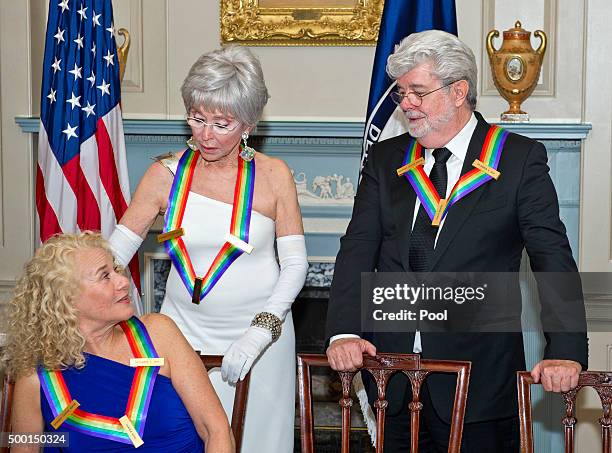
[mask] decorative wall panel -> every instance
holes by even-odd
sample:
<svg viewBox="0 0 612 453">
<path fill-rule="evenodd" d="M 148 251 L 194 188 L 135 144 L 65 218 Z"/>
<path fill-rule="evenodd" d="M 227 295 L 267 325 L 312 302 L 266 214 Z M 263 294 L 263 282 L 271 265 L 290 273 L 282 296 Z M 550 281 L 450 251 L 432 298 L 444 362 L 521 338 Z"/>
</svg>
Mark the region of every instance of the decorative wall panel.
<svg viewBox="0 0 612 453">
<path fill-rule="evenodd" d="M 557 32 L 557 22 L 556 18 L 557 0 L 523 0 L 523 3 L 528 2 L 532 6 L 521 8 L 521 2 L 499 2 L 492 0 L 483 0 L 483 29 L 485 36 L 490 30 L 497 29 L 500 33 L 500 37 L 494 40 L 494 45 L 497 50 L 502 44 L 503 31 L 512 28 L 517 20 L 521 21 L 524 28 L 532 33 L 532 45 L 535 50 L 539 44 L 539 40 L 533 37 L 533 32 L 537 29 L 543 30 L 548 38 L 546 51 L 538 83 L 531 96 L 555 96 L 555 84 Z M 483 52 L 481 56 L 482 80 L 482 95 L 498 95 L 492 78 L 490 65 L 487 54 Z"/>
<path fill-rule="evenodd" d="M 122 85 L 122 92 L 144 92 L 143 75 L 143 7 L 142 0 L 124 0 L 119 2 L 113 2 L 114 24 L 116 30 L 123 28 L 127 29 L 130 35 L 130 48 Z M 123 37 L 117 36 L 116 38 L 118 47 L 123 44 Z"/>
</svg>

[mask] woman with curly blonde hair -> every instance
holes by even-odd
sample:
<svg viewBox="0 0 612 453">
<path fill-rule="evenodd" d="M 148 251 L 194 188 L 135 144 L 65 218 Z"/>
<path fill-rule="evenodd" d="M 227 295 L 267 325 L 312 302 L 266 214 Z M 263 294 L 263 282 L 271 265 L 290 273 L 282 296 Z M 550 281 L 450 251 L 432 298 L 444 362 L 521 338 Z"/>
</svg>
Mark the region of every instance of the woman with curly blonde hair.
<svg viewBox="0 0 612 453">
<path fill-rule="evenodd" d="M 208 451 L 233 452 L 233 441 L 227 418 L 198 357 L 173 322 L 163 315 L 150 315 L 136 319 L 129 297 L 129 280 L 116 265 L 106 242 L 98 233 L 86 233 L 54 236 L 45 243 L 27 265 L 8 307 L 7 343 L 2 361 L 3 367 L 16 379 L 12 415 L 12 429 L 16 432 L 69 432 L 69 451 L 123 450 L 127 445 L 140 446 L 141 451 L 202 451 L 205 442 Z M 37 451 L 38 447 L 22 445 L 12 451 Z"/>
</svg>

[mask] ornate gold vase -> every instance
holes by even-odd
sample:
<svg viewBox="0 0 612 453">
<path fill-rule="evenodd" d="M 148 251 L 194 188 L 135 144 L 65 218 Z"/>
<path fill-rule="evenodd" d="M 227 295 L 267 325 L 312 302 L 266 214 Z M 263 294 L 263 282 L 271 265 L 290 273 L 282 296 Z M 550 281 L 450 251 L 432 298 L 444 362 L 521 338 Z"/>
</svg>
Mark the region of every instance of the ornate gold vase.
<svg viewBox="0 0 612 453">
<path fill-rule="evenodd" d="M 501 114 L 501 121 L 529 121 L 529 115 L 519 107 L 530 95 L 536 86 L 546 48 L 547 41 L 546 34 L 541 30 L 536 30 L 533 35 L 541 39 L 538 49 L 534 50 L 531 45 L 530 38 L 531 32 L 524 30 L 521 26 L 520 21 L 516 21 L 515 27 L 503 32 L 503 41 L 499 50 L 494 50 L 493 39 L 499 37 L 499 30 L 492 30 L 488 33 L 486 42 L 494 83 L 501 96 L 510 104 L 510 109 Z"/>
</svg>

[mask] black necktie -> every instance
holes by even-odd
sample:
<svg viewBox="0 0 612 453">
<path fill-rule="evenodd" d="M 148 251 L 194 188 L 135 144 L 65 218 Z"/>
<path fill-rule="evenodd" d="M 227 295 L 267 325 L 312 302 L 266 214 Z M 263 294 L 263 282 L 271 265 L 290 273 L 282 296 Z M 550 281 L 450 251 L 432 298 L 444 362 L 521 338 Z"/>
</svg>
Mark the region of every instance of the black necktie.
<svg viewBox="0 0 612 453">
<path fill-rule="evenodd" d="M 435 238 L 439 227 L 432 226 L 432 222 L 421 203 L 412 231 L 410 240 L 409 255 L 410 267 L 413 272 L 425 272 L 429 270 L 429 264 L 433 254 Z M 435 162 L 431 171 L 429 177 L 435 189 L 442 199 L 446 196 L 447 174 L 446 163 L 451 156 L 451 152 L 445 148 L 438 148 L 433 151 Z"/>
</svg>

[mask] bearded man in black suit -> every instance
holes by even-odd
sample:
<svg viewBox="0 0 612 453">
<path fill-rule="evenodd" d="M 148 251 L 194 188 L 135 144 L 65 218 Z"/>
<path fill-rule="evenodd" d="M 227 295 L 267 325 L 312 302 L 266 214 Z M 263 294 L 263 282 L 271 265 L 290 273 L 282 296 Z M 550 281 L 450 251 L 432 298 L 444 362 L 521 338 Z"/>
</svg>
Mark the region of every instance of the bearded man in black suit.
<svg viewBox="0 0 612 453">
<path fill-rule="evenodd" d="M 396 170 L 406 163 L 407 148 L 414 138 L 422 148 L 424 172 L 441 199 L 448 198 L 460 177 L 473 169 L 473 161 L 479 158 L 491 127 L 476 110 L 477 67 L 472 51 L 454 35 L 439 31 L 427 31 L 410 35 L 401 42 L 387 62 L 387 72 L 397 83 L 397 91 L 392 95 L 407 117 L 409 133 L 379 143 L 371 150 L 356 196 L 351 220 L 336 260 L 327 319 L 328 359 L 335 370 L 353 370 L 362 365 L 362 353 L 391 352 L 420 352 L 423 358 L 472 361 L 472 367 L 464 429 L 462 452 L 518 452 L 518 421 L 515 371 L 525 369 L 522 332 L 496 333 L 420 332 L 368 333 L 361 330 L 360 295 L 360 272 L 516 272 L 516 279 L 507 298 L 507 304 L 521 303 L 518 276 L 522 253 L 526 249 L 533 272 L 565 272 L 578 282 L 577 269 L 559 213 L 557 196 L 548 172 L 546 149 L 541 143 L 513 133 L 505 134 L 500 160 L 493 165 L 500 174 L 499 179 L 489 181 L 451 204 L 438 226 L 432 226 L 432 213 L 426 211 L 416 188 L 404 177 L 398 177 Z M 533 377 L 548 391 L 566 391 L 576 386 L 580 371 L 587 366 L 588 348 L 582 295 L 575 300 L 579 328 L 571 332 L 545 332 L 546 344 L 543 358 L 531 371 Z M 424 406 L 421 418 L 420 451 L 446 451 L 455 380 L 455 376 L 435 374 L 428 377 L 421 396 Z M 393 379 L 388 392 L 389 405 L 385 431 L 386 451 L 409 451 L 409 403 L 411 396 L 407 380 L 401 381 L 401 376 Z M 543 318 L 555 312 L 557 300 L 543 292 L 539 284 Z"/>
</svg>

